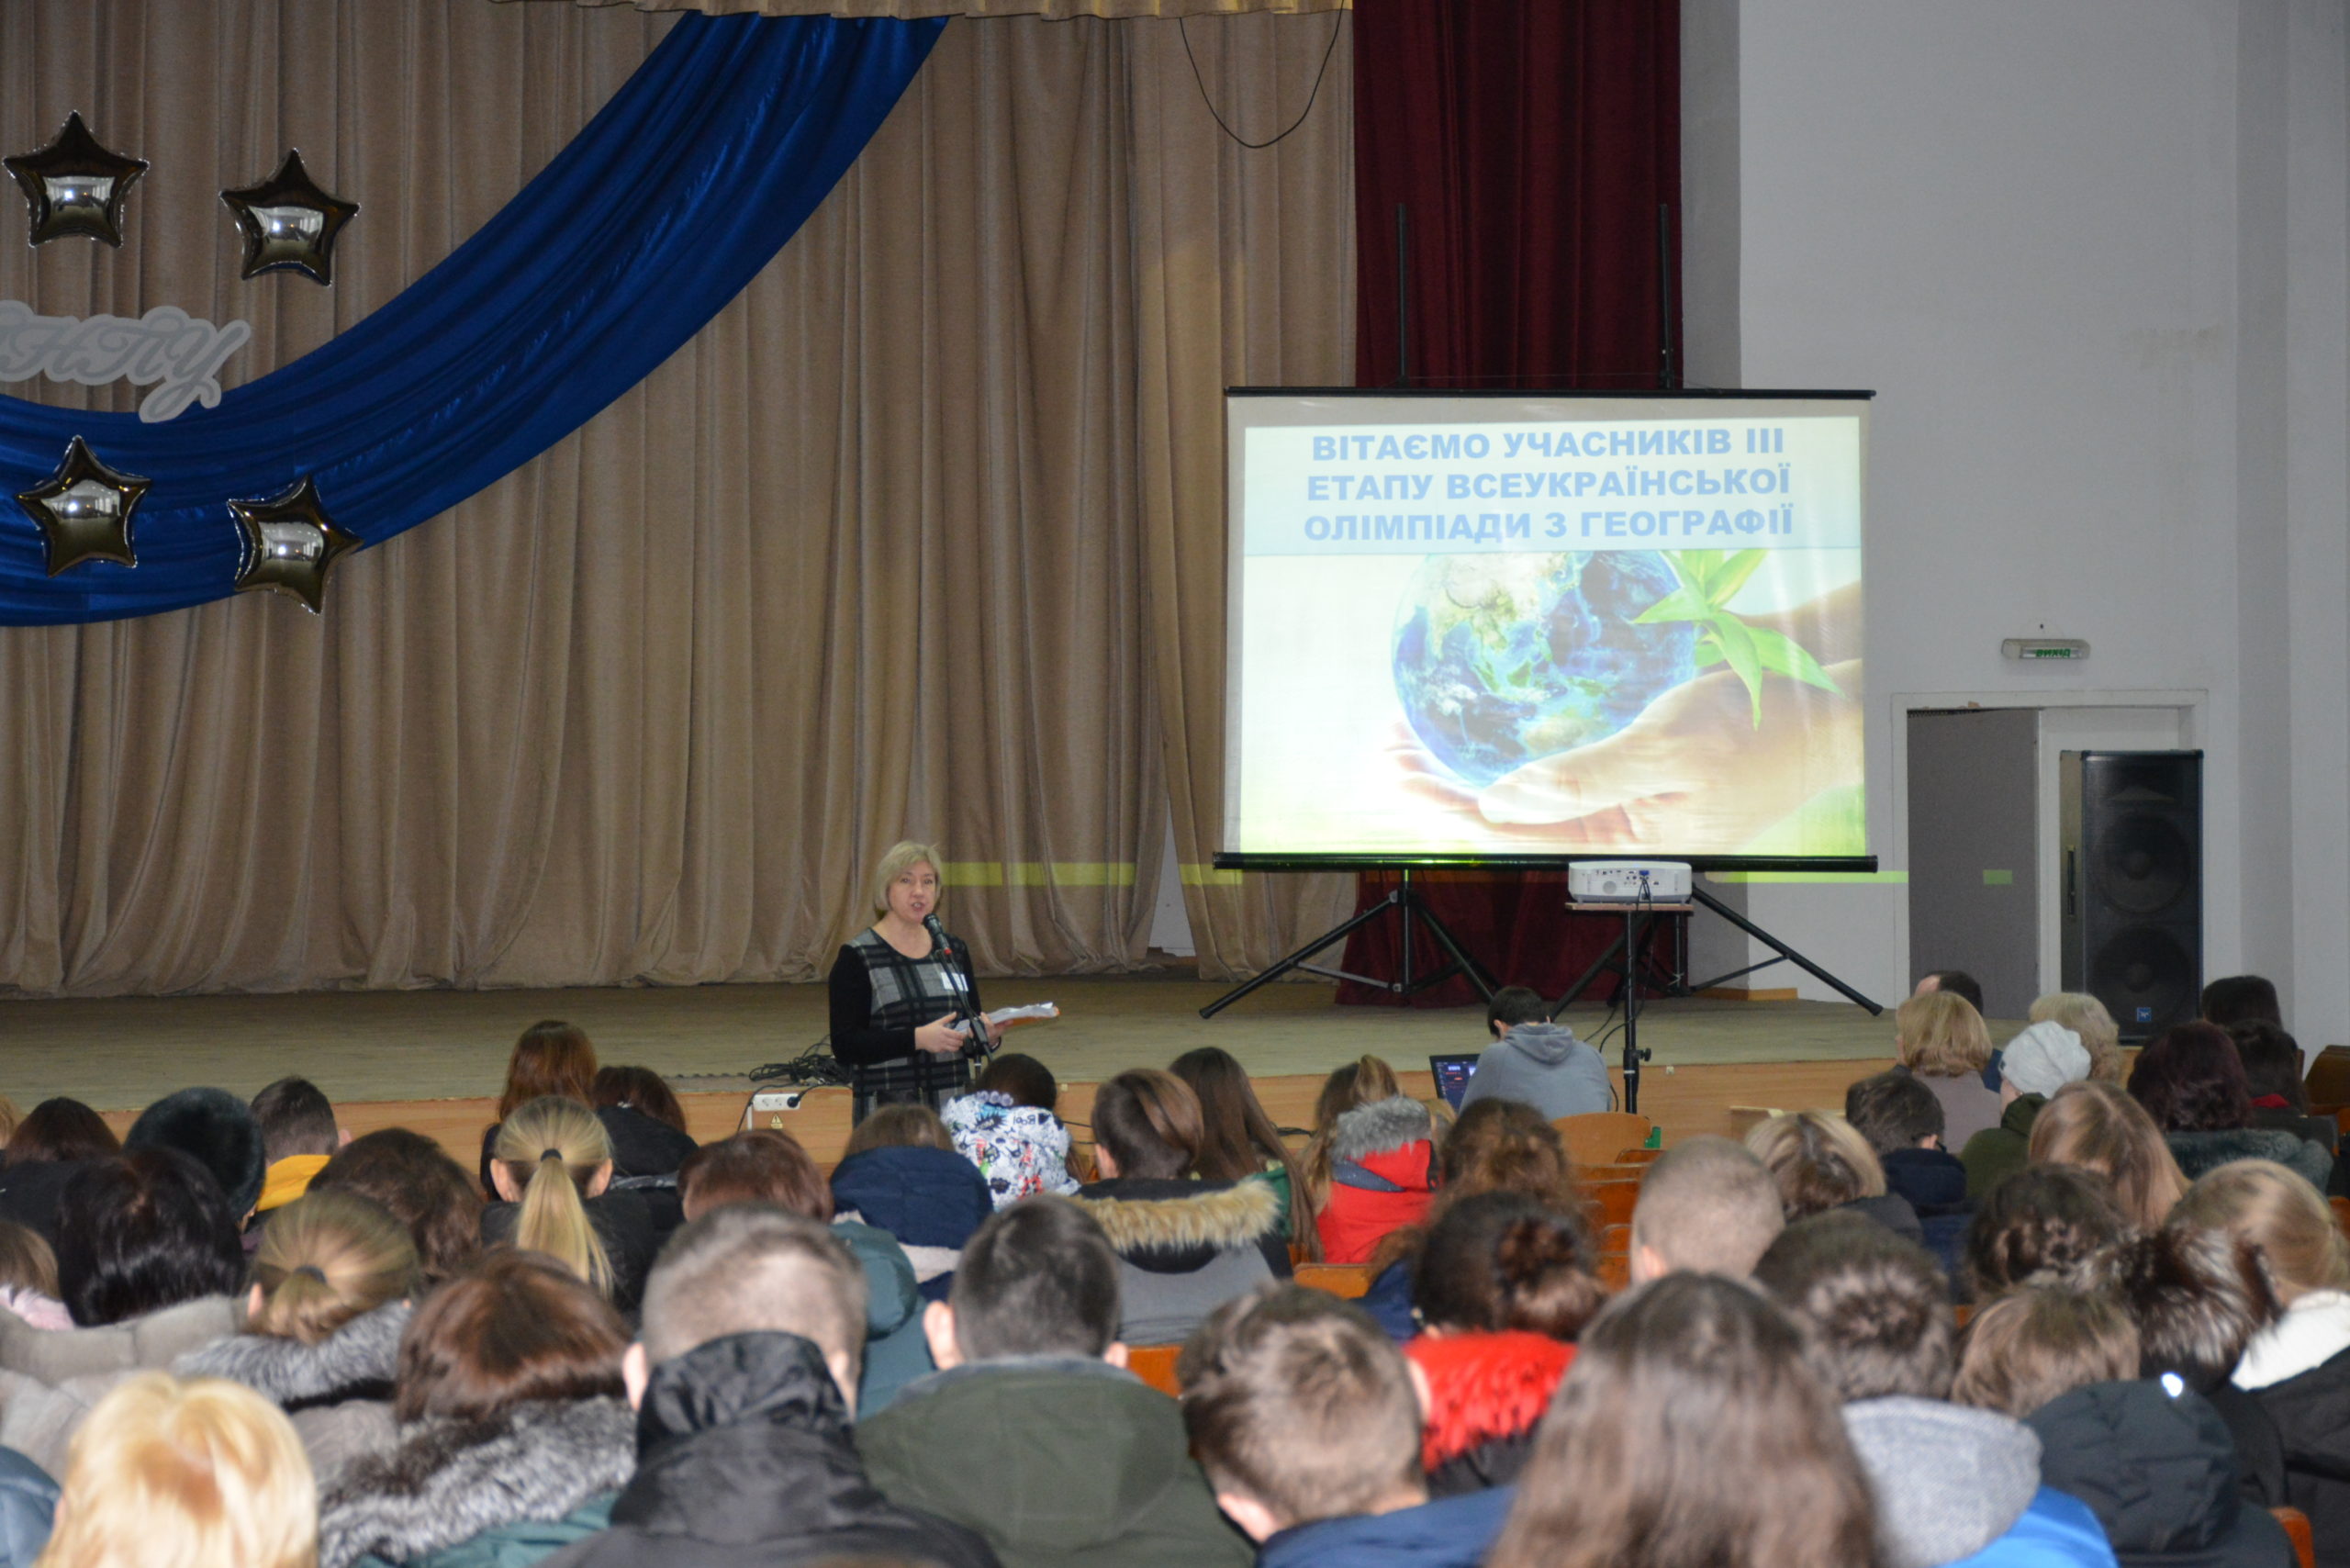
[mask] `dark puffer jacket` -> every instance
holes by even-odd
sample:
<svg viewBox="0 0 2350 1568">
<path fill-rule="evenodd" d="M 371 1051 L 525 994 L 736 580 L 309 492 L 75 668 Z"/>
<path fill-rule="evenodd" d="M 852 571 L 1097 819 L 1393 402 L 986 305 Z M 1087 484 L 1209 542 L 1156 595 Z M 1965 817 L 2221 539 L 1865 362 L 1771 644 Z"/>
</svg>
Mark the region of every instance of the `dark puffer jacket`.
<svg viewBox="0 0 2350 1568">
<path fill-rule="evenodd" d="M 2286 1495 L 2282 1500 L 2310 1516 L 2321 1568 L 2350 1568 L 2350 1350 L 2345 1350 L 2311 1369 L 2260 1388 L 2252 1394 L 2272 1418 L 2282 1439 Z"/>
<path fill-rule="evenodd" d="M 975 1164 L 957 1151 L 924 1147 L 894 1146 L 870 1149 L 842 1160 L 830 1179 L 837 1219 L 854 1218 L 890 1233 L 905 1250 L 925 1298 L 945 1301 L 959 1253 L 974 1231 L 994 1212 L 988 1182 Z"/>
<path fill-rule="evenodd" d="M 2041 1473 L 2044 1484 L 2085 1502 L 2103 1524 L 2116 1558 L 2125 1567 L 2189 1562 L 2199 1568 L 2290 1568 L 2295 1554 L 2273 1516 L 2242 1498 L 2228 1428 L 2207 1401 L 2171 1380 L 2091 1383 L 2052 1401 L 2026 1421 L 2042 1440 Z"/>
<path fill-rule="evenodd" d="M 814 1344 L 793 1334 L 761 1332 L 724 1337 L 655 1366 L 638 1417 L 639 1467 L 612 1510 L 612 1529 L 547 1559 L 549 1568 L 794 1568 L 838 1558 L 866 1558 L 945 1568 L 997 1568 L 997 1560 L 983 1540 L 964 1528 L 891 1505 L 868 1481 L 850 1439 L 847 1406 Z"/>
</svg>

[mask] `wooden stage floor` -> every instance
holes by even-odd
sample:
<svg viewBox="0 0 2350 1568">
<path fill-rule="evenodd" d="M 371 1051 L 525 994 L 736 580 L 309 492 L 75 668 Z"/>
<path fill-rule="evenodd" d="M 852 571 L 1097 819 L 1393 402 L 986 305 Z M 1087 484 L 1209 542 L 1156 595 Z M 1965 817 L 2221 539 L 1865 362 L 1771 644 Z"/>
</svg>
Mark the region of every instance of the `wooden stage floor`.
<svg viewBox="0 0 2350 1568">
<path fill-rule="evenodd" d="M 176 1087 L 210 1083 L 244 1095 L 288 1072 L 308 1075 L 334 1099 L 355 1131 L 397 1123 L 432 1133 L 472 1158 L 514 1036 L 537 1019 L 563 1017 L 587 1029 L 604 1062 L 648 1065 L 673 1080 L 702 1137 L 740 1122 L 751 1067 L 800 1054 L 825 1033 L 822 986 L 742 985 L 688 988 L 386 991 L 0 1002 L 0 1089 L 20 1107 L 67 1093 L 110 1111 L 130 1112 Z M 1483 1010 L 1337 1007 L 1325 984 L 1270 985 L 1207 1021 L 1196 1012 L 1225 988 L 1188 980 L 1061 977 L 993 980 L 984 987 L 989 1004 L 1056 1000 L 1065 1015 L 1011 1036 L 1072 1086 L 1085 1086 L 1130 1066 L 1161 1065 L 1195 1045 L 1222 1044 L 1248 1067 L 1277 1120 L 1297 1126 L 1309 1116 L 1314 1087 L 1329 1069 L 1369 1051 L 1420 1076 L 1429 1053 L 1480 1048 Z M 1842 1086 L 1890 1058 L 1891 1020 L 1846 1004 L 1691 999 L 1644 1003 L 1639 1032 L 1651 1052 L 1639 1106 L 1674 1136 L 1733 1129 L 1732 1106 L 1841 1104 Z M 845 1132 L 845 1108 L 821 1092 L 790 1119 L 820 1156 Z M 1609 1021 L 1606 1008 L 1579 1006 L 1561 1018 L 1589 1040 Z M 1077 1087 L 1064 1114 L 1081 1121 L 1091 1088 Z"/>
</svg>

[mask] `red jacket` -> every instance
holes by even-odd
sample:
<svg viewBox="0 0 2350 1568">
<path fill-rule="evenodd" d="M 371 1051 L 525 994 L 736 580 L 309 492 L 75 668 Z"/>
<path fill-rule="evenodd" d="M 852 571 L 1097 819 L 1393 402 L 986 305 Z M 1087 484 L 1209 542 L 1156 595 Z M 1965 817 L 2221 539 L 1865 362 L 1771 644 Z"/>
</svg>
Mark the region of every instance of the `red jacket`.
<svg viewBox="0 0 2350 1568">
<path fill-rule="evenodd" d="M 1490 1441 L 1512 1438 L 1531 1430 L 1543 1416 L 1576 1350 L 1574 1346 L 1528 1331 L 1417 1337 L 1404 1345 L 1404 1351 L 1427 1375 L 1431 1397 L 1424 1433 L 1423 1465 L 1430 1471 Z"/>
<path fill-rule="evenodd" d="M 1393 1231 L 1422 1223 L 1431 1204 L 1434 1175 L 1432 1129 L 1427 1109 L 1417 1102 L 1399 1097 L 1359 1106 L 1339 1116 L 1331 1138 L 1332 1183 L 1316 1225 L 1326 1262 L 1352 1264 L 1369 1262 L 1380 1241 Z"/>
</svg>

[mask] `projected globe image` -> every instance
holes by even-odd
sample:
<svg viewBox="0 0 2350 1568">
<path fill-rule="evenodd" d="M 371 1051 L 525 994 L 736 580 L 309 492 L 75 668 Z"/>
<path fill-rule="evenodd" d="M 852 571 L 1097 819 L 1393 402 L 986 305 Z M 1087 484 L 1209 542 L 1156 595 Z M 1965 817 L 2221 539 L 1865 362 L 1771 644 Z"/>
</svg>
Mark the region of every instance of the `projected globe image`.
<svg viewBox="0 0 2350 1568">
<path fill-rule="evenodd" d="M 1635 618 L 1676 588 L 1679 580 L 1662 556 L 1653 551 L 1430 556 L 1398 601 L 1393 666 L 1397 693 L 1413 730 L 1433 756 L 1466 781 L 1482 786 L 1531 760 L 1600 740 L 1622 729 L 1662 692 L 1695 677 L 1698 627 L 1689 622 L 1636 625 Z"/>
</svg>

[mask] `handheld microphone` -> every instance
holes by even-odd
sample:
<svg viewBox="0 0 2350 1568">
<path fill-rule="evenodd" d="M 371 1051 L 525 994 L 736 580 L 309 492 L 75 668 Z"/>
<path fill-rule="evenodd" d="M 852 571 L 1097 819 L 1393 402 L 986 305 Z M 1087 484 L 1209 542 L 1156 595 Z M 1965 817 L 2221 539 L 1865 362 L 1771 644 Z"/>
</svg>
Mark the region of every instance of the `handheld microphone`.
<svg viewBox="0 0 2350 1568">
<path fill-rule="evenodd" d="M 935 950 L 941 952 L 951 952 L 946 933 L 936 914 L 933 913 L 923 915 L 923 924 L 934 942 Z"/>
</svg>

